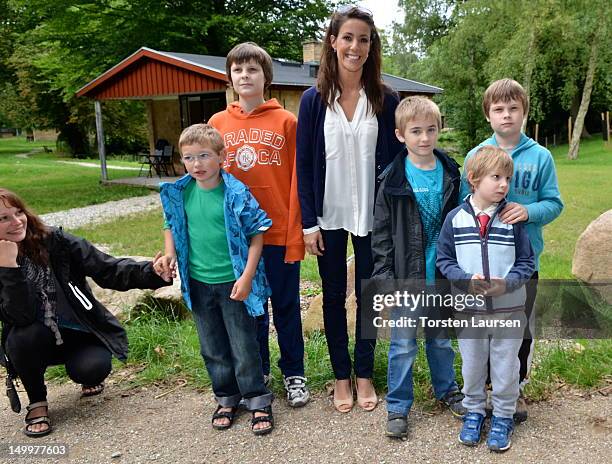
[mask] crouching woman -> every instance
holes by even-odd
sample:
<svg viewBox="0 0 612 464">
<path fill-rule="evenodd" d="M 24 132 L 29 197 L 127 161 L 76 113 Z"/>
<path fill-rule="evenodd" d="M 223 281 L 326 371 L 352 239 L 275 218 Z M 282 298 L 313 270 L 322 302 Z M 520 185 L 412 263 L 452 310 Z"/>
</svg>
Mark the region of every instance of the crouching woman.
<svg viewBox="0 0 612 464">
<path fill-rule="evenodd" d="M 103 287 L 122 291 L 134 288 L 157 288 L 168 284 L 154 271 L 152 262 L 139 262 L 129 259 L 117 259 L 98 250 L 87 241 L 57 229 L 45 226 L 35 214 L 28 210 L 23 201 L 13 192 L 0 188 L 0 320 L 2 324 L 1 347 L 5 354 L 0 354 L 10 373 L 20 378 L 30 401 L 25 419 L 24 433 L 29 436 L 43 436 L 51 431 L 44 374 L 48 366 L 64 364 L 69 377 L 75 382 L 82 385 L 82 395 L 89 396 L 102 393 L 104 381 L 111 371 L 111 359 L 113 355 L 124 362 L 127 358 L 128 342 L 126 333 L 115 317 L 94 297 L 85 279 L 88 275 Z M 18 412 L 20 407 L 13 402 L 13 409 Z"/>
</svg>

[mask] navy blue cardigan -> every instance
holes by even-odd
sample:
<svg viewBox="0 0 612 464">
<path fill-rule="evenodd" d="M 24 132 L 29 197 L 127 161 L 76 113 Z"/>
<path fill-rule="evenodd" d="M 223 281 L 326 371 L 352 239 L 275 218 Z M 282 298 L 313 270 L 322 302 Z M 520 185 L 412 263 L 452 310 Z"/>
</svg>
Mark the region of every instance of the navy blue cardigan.
<svg viewBox="0 0 612 464">
<path fill-rule="evenodd" d="M 311 87 L 304 92 L 300 104 L 297 129 L 297 149 L 296 161 L 299 199 L 301 208 L 303 229 L 307 229 L 317 225 L 317 217 L 323 216 L 323 202 L 325 186 L 325 171 L 326 167 L 324 126 L 326 107 L 322 101 L 321 96 L 315 87 Z M 379 177 L 398 152 L 402 150 L 403 146 L 395 136 L 395 110 L 399 102 L 399 98 L 395 92 L 389 90 L 385 94 L 382 114 L 377 114 L 378 126 L 378 134 L 375 157 L 376 175 L 375 192 L 381 181 Z"/>
</svg>

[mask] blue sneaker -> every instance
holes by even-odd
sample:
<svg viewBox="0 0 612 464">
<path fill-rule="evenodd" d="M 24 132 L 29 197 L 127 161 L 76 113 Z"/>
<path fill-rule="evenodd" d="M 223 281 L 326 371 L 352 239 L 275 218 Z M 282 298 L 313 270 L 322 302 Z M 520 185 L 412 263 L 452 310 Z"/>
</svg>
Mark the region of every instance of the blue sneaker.
<svg viewBox="0 0 612 464">
<path fill-rule="evenodd" d="M 511 447 L 511 438 L 514 426 L 514 420 L 511 418 L 501 418 L 494 415 L 493 414 L 491 422 L 491 428 L 487 440 L 487 446 L 492 451 L 499 452 L 503 452 L 507 450 Z"/>
<path fill-rule="evenodd" d="M 476 446 L 480 442 L 482 429 L 485 417 L 481 414 L 473 412 L 469 412 L 463 416 L 463 426 L 460 433 L 459 438 L 460 443 L 469 446 Z"/>
</svg>

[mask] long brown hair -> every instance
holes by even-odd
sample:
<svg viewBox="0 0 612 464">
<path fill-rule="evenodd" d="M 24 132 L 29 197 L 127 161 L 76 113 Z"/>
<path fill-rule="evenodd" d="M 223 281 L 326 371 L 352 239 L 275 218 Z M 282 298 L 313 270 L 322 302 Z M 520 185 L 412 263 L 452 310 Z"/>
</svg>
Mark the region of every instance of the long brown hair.
<svg viewBox="0 0 612 464">
<path fill-rule="evenodd" d="M 372 110 L 376 114 L 382 112 L 384 100 L 385 86 L 381 78 L 382 56 L 382 49 L 380 37 L 375 26 L 371 13 L 357 6 L 353 6 L 333 13 L 328 27 L 325 36 L 317 82 L 317 88 L 325 105 L 329 107 L 333 104 L 336 93 L 342 91 L 339 79 L 337 56 L 331 45 L 331 36 L 337 37 L 342 26 L 347 20 L 357 19 L 366 23 L 370 29 L 370 49 L 368 57 L 363 67 L 361 82 Z"/>
<path fill-rule="evenodd" d="M 21 198 L 14 193 L 4 188 L 0 188 L 0 201 L 7 207 L 13 207 L 23 211 L 27 219 L 26 235 L 24 240 L 18 243 L 19 255 L 26 256 L 38 264 L 43 265 L 48 264 L 48 253 L 44 241 L 50 232 L 49 228 L 45 225 L 38 216 L 29 209 Z"/>
</svg>

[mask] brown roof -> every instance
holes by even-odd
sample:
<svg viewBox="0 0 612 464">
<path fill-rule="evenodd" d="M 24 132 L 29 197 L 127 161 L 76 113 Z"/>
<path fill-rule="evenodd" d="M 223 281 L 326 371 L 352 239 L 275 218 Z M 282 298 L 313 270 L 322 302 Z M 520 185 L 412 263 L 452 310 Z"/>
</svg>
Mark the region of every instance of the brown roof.
<svg viewBox="0 0 612 464">
<path fill-rule="evenodd" d="M 225 70 L 225 57 L 159 51 L 143 47 L 77 91 L 76 95 L 99 99 L 151 98 L 157 96 L 173 96 L 189 93 L 202 93 L 208 91 L 223 91 L 227 88 Z M 271 88 L 298 88 L 305 89 L 315 84 L 315 79 L 311 73 L 311 63 L 298 63 L 285 60 L 273 59 L 274 77 Z M 432 95 L 443 92 L 440 88 L 408 79 L 383 73 L 383 80 L 396 91 L 403 93 Z"/>
<path fill-rule="evenodd" d="M 137 51 L 78 90 L 76 95 L 99 99 L 119 99 L 174 95 L 197 92 L 216 91 L 223 91 L 227 88 L 225 74 L 216 70 L 188 63 L 183 60 L 146 48 L 142 48 Z"/>
</svg>

